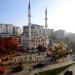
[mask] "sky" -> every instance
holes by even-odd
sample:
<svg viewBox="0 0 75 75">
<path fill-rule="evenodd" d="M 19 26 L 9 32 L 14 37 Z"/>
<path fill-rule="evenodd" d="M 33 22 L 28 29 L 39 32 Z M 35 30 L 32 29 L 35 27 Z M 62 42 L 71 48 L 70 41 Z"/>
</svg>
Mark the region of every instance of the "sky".
<svg viewBox="0 0 75 75">
<path fill-rule="evenodd" d="M 66 31 L 75 33 L 75 0 L 30 0 L 31 4 L 31 22 L 35 24 L 39 24 L 45 26 L 45 19 L 44 21 L 45 17 L 45 9 L 47 6 L 48 14 L 48 28 L 54 29 L 57 30 L 59 29 L 66 30 Z M 28 6 L 29 0 L 0 0 L 0 23 L 14 24 L 14 25 L 22 27 L 22 26 L 27 25 L 28 25 Z"/>
</svg>

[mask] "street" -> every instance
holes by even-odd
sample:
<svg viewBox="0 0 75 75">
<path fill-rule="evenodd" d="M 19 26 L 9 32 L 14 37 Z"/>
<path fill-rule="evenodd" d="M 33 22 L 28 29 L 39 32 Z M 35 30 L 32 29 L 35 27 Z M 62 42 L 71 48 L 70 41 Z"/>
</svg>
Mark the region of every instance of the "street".
<svg viewBox="0 0 75 75">
<path fill-rule="evenodd" d="M 56 64 L 46 66 L 42 68 L 35 69 L 33 70 L 32 68 L 31 73 L 28 69 L 24 69 L 23 71 L 17 73 L 9 74 L 12 75 L 34 75 L 36 73 L 44 71 L 49 70 L 60 67 L 71 64 L 71 63 L 75 63 L 71 61 L 63 61 L 65 62 L 55 63 Z M 71 68 L 73 67 L 73 71 L 75 67 L 75 66 L 73 66 Z M 4 74 L 2 75 L 8 75 L 8 73 Z M 59 74 L 62 75 L 64 74 Z"/>
<path fill-rule="evenodd" d="M 42 68 L 34 69 L 33 71 L 32 65 L 39 64 L 37 63 L 42 63 L 41 61 L 37 61 L 34 63 L 24 63 L 22 64 L 23 68 L 23 71 L 17 73 L 9 74 L 12 75 L 30 75 L 28 74 L 33 75 L 37 72 L 40 72 L 53 69 L 56 68 L 66 65 L 73 63 L 71 60 L 70 54 L 69 56 L 68 54 L 67 58 L 61 58 L 55 62 L 49 63 L 44 67 L 41 69 Z M 45 59 L 44 61 L 43 59 L 43 63 L 48 63 L 47 62 L 48 59 Z M 31 70 L 31 74 L 29 71 L 30 67 L 32 71 Z M 8 75 L 8 73 L 4 73 L 6 74 L 2 74 L 4 75 Z M 10 66 L 11 66 L 11 65 L 10 64 Z M 12 64 L 12 66 L 13 66 L 13 65 Z M 16 66 L 16 65 L 15 64 L 15 66 Z"/>
</svg>

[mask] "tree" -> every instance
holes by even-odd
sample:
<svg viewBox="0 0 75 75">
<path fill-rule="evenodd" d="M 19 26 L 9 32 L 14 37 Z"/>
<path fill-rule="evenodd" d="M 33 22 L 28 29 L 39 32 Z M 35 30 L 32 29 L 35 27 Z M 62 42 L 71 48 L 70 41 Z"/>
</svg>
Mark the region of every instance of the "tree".
<svg viewBox="0 0 75 75">
<path fill-rule="evenodd" d="M 20 46 L 16 39 L 13 37 L 1 37 L 0 40 L 0 53 L 8 53 L 19 49 Z"/>
</svg>

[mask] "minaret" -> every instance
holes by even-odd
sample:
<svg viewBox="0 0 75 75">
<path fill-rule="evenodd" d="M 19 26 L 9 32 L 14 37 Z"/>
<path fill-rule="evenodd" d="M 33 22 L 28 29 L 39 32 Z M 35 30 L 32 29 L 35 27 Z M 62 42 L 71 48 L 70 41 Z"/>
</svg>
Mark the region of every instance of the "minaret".
<svg viewBox="0 0 75 75">
<path fill-rule="evenodd" d="M 45 35 L 47 35 L 47 26 L 48 28 L 47 22 L 48 18 L 47 17 L 47 7 L 45 10 Z"/>
<path fill-rule="evenodd" d="M 28 12 L 28 22 L 29 32 L 28 30 L 29 35 L 29 39 L 31 39 L 31 10 L 30 6 L 30 2 L 29 0 Z"/>
</svg>

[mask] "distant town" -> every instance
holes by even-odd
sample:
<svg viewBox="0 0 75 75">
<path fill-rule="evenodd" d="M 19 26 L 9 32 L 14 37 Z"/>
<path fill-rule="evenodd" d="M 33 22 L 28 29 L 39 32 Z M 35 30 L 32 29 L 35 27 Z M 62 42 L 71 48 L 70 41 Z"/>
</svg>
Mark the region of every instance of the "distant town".
<svg viewBox="0 0 75 75">
<path fill-rule="evenodd" d="M 0 24 L 0 67 L 3 69 L 0 69 L 0 71 L 5 74 L 3 74 L 3 75 L 7 75 L 12 73 L 14 73 L 13 75 L 44 75 L 46 74 L 41 74 L 41 72 L 48 70 L 54 69 L 54 67 L 58 68 L 59 67 L 66 66 L 64 65 L 69 65 L 74 63 L 75 62 L 71 61 L 71 56 L 73 52 L 74 54 L 75 50 L 75 35 L 74 33 L 70 33 L 63 30 L 59 30 L 55 31 L 54 29 L 50 29 L 48 28 L 47 19 L 48 21 L 47 14 L 47 7 L 45 10 L 45 26 L 44 26 L 37 24 L 32 24 L 31 19 L 32 15 L 31 17 L 31 10 L 30 3 L 29 1 L 28 10 L 28 25 L 26 25 L 21 28 L 12 24 Z M 51 67 L 53 65 L 58 64 L 60 63 L 62 64 L 58 66 L 58 65 Z M 22 70 L 19 74 L 15 72 Z M 8 72 L 7 74 L 6 73 L 4 73 L 5 72 L 3 71 Z M 16 68 L 13 67 L 17 66 L 16 67 Z M 40 68 L 42 69 L 38 69 L 39 68 Z M 37 68 L 38 70 L 36 71 Z M 38 73 L 40 74 L 35 74 Z M 5 71 L 6 69 L 7 71 Z M 17 69 L 18 68 L 20 69 Z M 10 72 L 12 72 L 10 73 L 9 72 Z M 22 73 L 24 74 L 21 74 Z"/>
</svg>

